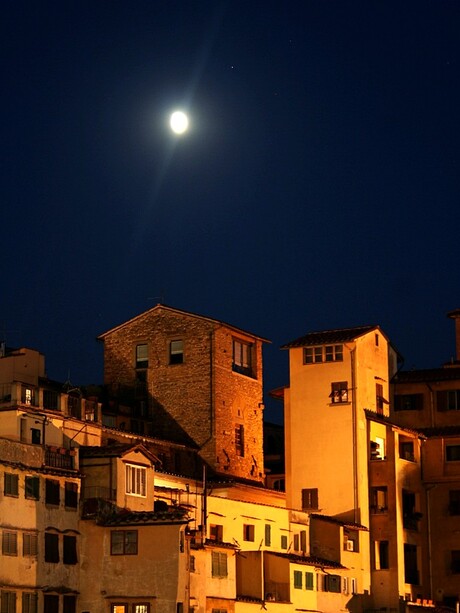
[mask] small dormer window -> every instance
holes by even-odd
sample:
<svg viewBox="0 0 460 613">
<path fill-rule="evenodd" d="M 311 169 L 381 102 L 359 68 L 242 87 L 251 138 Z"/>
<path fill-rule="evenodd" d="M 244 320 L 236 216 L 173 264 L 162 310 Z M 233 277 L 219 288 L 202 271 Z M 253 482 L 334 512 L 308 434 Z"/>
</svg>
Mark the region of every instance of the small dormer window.
<svg viewBox="0 0 460 613">
<path fill-rule="evenodd" d="M 126 466 L 126 493 L 132 495 L 146 497 L 146 468 L 140 466 L 128 464 Z"/>
</svg>

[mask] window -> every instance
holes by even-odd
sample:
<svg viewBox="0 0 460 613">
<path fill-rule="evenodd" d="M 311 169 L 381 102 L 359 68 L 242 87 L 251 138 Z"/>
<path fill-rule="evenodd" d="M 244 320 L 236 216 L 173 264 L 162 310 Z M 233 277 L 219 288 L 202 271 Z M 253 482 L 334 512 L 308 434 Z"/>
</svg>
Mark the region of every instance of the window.
<svg viewBox="0 0 460 613">
<path fill-rule="evenodd" d="M 58 480 L 46 479 L 45 484 L 45 500 L 46 504 L 49 504 L 58 506 L 60 503 L 60 485 Z"/>
<path fill-rule="evenodd" d="M 223 527 L 224 526 L 220 525 L 211 524 L 210 527 L 210 537 L 209 535 L 210 540 L 216 541 L 219 542 L 223 542 Z"/>
<path fill-rule="evenodd" d="M 298 589 L 302 589 L 303 584 L 302 581 L 302 572 L 300 571 L 294 570 L 294 578 L 293 576 L 294 582 L 294 588 Z"/>
<path fill-rule="evenodd" d="M 323 591 L 339 593 L 341 592 L 341 576 L 337 575 L 330 574 L 323 577 Z"/>
<path fill-rule="evenodd" d="M 255 526 L 253 525 L 245 524 L 243 527 L 243 540 L 253 542 L 255 537 Z"/>
<path fill-rule="evenodd" d="M 379 437 L 375 437 L 376 440 L 370 441 L 370 460 L 381 460 L 385 459 L 385 440 Z"/>
<path fill-rule="evenodd" d="M 11 531 L 3 530 L 2 537 L 2 555 L 18 556 L 17 543 L 17 531 Z"/>
<path fill-rule="evenodd" d="M 43 407 L 46 409 L 58 411 L 59 409 L 59 396 L 57 392 L 52 390 L 48 390 L 44 389 L 43 392 Z"/>
<path fill-rule="evenodd" d="M 269 524 L 265 524 L 265 546 L 271 546 L 271 525 Z"/>
<path fill-rule="evenodd" d="M 436 393 L 437 411 L 455 411 L 460 410 L 460 390 L 447 390 L 443 391 L 439 391 Z"/>
<path fill-rule="evenodd" d="M 195 556 L 191 555 L 189 559 L 189 566 L 190 572 L 195 572 L 196 568 L 196 561 Z"/>
<path fill-rule="evenodd" d="M 65 506 L 71 508 L 77 508 L 78 504 L 78 484 L 74 482 L 65 482 Z"/>
<path fill-rule="evenodd" d="M 403 527 L 407 529 L 417 531 L 418 529 L 418 522 L 421 518 L 421 514 L 416 511 L 416 494 L 408 490 L 402 489 L 402 500 L 403 522 Z"/>
<path fill-rule="evenodd" d="M 23 556 L 36 556 L 38 553 L 38 537 L 36 533 L 23 533 Z"/>
<path fill-rule="evenodd" d="M 244 426 L 242 425 L 237 425 L 235 428 L 235 450 L 237 455 L 241 457 L 244 457 Z"/>
<path fill-rule="evenodd" d="M 4 473 L 4 495 L 9 496 L 18 496 L 18 475 L 10 473 Z"/>
<path fill-rule="evenodd" d="M 136 369 L 148 369 L 148 348 L 147 344 L 140 344 L 136 346 Z"/>
<path fill-rule="evenodd" d="M 235 372 L 246 375 L 251 376 L 252 374 L 252 351 L 253 345 L 251 344 L 240 341 L 233 339 L 233 362 L 232 367 Z"/>
<path fill-rule="evenodd" d="M 176 613 L 184 613 L 184 609 L 183 602 L 177 602 L 176 605 Z"/>
<path fill-rule="evenodd" d="M 212 552 L 212 577 L 226 577 L 228 573 L 227 566 L 227 554 L 219 552 Z"/>
<path fill-rule="evenodd" d="M 451 553 L 451 570 L 452 574 L 459 574 L 460 572 L 460 550 L 452 550 Z"/>
<path fill-rule="evenodd" d="M 389 569 L 389 541 L 385 540 L 380 541 L 375 541 L 375 569 L 378 570 Z"/>
<path fill-rule="evenodd" d="M 182 364 L 184 360 L 183 340 L 174 340 L 170 342 L 169 361 L 170 364 Z"/>
<path fill-rule="evenodd" d="M 287 535 L 281 535 L 281 549 L 287 549 L 288 547 L 288 539 Z"/>
<path fill-rule="evenodd" d="M 16 593 L 11 591 L 1 590 L 1 613 L 16 613 Z"/>
<path fill-rule="evenodd" d="M 39 500 L 39 491 L 40 481 L 39 477 L 25 476 L 25 498 L 30 499 Z"/>
<path fill-rule="evenodd" d="M 129 464 L 126 464 L 126 493 L 129 494 L 144 497 L 146 496 L 146 468 Z"/>
<path fill-rule="evenodd" d="M 134 604 L 133 607 L 133 613 L 149 613 L 150 609 L 150 605 L 146 603 L 147 604 Z"/>
<path fill-rule="evenodd" d="M 58 534 L 50 533 L 45 533 L 45 562 L 55 563 L 59 563 L 59 538 Z"/>
<path fill-rule="evenodd" d="M 304 364 L 320 363 L 327 362 L 343 361 L 343 345 L 333 345 L 310 347 L 304 348 Z"/>
<path fill-rule="evenodd" d="M 300 541 L 299 534 L 294 534 L 293 543 L 293 548 L 295 551 L 299 551 L 300 549 Z"/>
<path fill-rule="evenodd" d="M 370 509 L 372 513 L 383 513 L 388 510 L 387 491 L 387 486 L 379 486 L 377 487 L 372 487 L 370 491 Z"/>
<path fill-rule="evenodd" d="M 25 386 L 23 386 L 21 392 L 21 399 L 22 403 L 28 405 L 35 406 L 35 390 L 29 387 Z"/>
<path fill-rule="evenodd" d="M 383 413 L 384 406 L 385 404 L 389 405 L 388 400 L 385 399 L 383 393 L 383 385 L 379 383 L 376 383 L 376 405 L 377 413 L 381 414 L 382 413 Z"/>
<path fill-rule="evenodd" d="M 394 405 L 395 411 L 419 410 L 423 410 L 423 394 L 404 394 L 402 395 L 395 395 L 394 401 L 395 399 Z"/>
<path fill-rule="evenodd" d="M 63 563 L 71 565 L 77 564 L 76 536 L 70 535 L 64 535 L 63 540 Z"/>
<path fill-rule="evenodd" d="M 405 543 L 404 546 L 404 577 L 405 583 L 415 585 L 419 584 L 419 576 L 417 565 L 417 546 Z"/>
<path fill-rule="evenodd" d="M 67 399 L 68 413 L 69 415 L 74 417 L 81 420 L 81 397 L 73 395 L 69 395 Z"/>
<path fill-rule="evenodd" d="M 460 515 L 460 490 L 450 490 L 449 493 L 449 514 L 452 515 Z"/>
<path fill-rule="evenodd" d="M 37 593 L 23 592 L 22 595 L 22 613 L 38 613 L 38 597 Z"/>
<path fill-rule="evenodd" d="M 302 489 L 302 510 L 313 510 L 311 509 L 318 510 L 318 488 L 309 488 L 305 489 Z"/>
<path fill-rule="evenodd" d="M 63 613 L 76 613 L 76 596 L 72 595 L 64 595 L 63 598 Z"/>
<path fill-rule="evenodd" d="M 359 535 L 358 531 L 345 529 L 344 532 L 344 550 L 351 552 L 359 552 Z"/>
<path fill-rule="evenodd" d="M 37 428 L 31 428 L 31 443 L 36 445 L 40 445 L 41 443 L 41 430 Z"/>
<path fill-rule="evenodd" d="M 314 590 L 314 573 L 312 572 L 306 572 L 305 575 L 305 586 L 306 590 Z"/>
<path fill-rule="evenodd" d="M 348 384 L 345 380 L 345 382 L 333 382 L 331 385 L 331 390 L 330 397 L 332 403 L 344 403 L 348 402 Z"/>
<path fill-rule="evenodd" d="M 446 461 L 460 461 L 460 444 L 456 445 L 446 445 Z"/>
<path fill-rule="evenodd" d="M 59 597 L 58 595 L 50 594 L 45 594 L 44 597 L 44 611 L 47 613 L 59 613 Z"/>
<path fill-rule="evenodd" d="M 138 551 L 138 532 L 134 530 L 111 531 L 111 555 L 137 555 Z"/>
<path fill-rule="evenodd" d="M 400 438 L 399 449 L 399 454 L 400 458 L 410 461 L 415 461 L 414 450 L 414 445 L 413 441 L 401 440 Z"/>
<path fill-rule="evenodd" d="M 111 607 L 111 613 L 127 613 L 128 611 L 128 605 L 124 604 L 112 604 Z"/>
<path fill-rule="evenodd" d="M 227 609 L 219 609 L 213 608 L 212 611 L 212 613 L 227 613 Z"/>
</svg>

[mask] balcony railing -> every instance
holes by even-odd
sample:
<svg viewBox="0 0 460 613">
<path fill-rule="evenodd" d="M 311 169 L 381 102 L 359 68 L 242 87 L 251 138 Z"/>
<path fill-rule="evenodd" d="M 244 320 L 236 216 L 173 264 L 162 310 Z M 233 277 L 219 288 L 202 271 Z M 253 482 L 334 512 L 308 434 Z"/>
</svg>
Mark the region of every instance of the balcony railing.
<svg viewBox="0 0 460 613">
<path fill-rule="evenodd" d="M 290 602 L 290 587 L 289 583 L 269 581 L 265 581 L 265 601 L 286 602 Z"/>
<path fill-rule="evenodd" d="M 45 465 L 49 467 L 64 469 L 68 469 L 73 470 L 75 467 L 75 462 L 74 451 L 62 448 L 46 447 L 45 452 Z"/>
</svg>

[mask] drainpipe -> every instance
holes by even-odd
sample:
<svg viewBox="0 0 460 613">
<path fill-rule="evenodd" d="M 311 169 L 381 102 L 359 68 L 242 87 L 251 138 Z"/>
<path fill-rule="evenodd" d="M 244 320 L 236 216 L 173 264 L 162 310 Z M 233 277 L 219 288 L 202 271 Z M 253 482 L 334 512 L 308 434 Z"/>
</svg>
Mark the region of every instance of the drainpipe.
<svg viewBox="0 0 460 613">
<path fill-rule="evenodd" d="M 357 446 L 357 413 L 356 392 L 355 355 L 356 349 L 354 348 L 350 351 L 351 357 L 351 377 L 352 399 L 352 431 L 353 453 L 353 478 L 354 500 L 354 521 L 359 524 L 358 511 L 359 502 L 358 487 L 358 469 Z"/>
</svg>

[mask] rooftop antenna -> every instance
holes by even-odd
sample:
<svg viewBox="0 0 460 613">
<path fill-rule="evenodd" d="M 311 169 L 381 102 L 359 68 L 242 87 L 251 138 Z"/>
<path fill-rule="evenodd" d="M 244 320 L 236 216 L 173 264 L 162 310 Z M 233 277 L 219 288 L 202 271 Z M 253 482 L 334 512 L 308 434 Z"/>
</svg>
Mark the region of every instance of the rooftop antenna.
<svg viewBox="0 0 460 613">
<path fill-rule="evenodd" d="M 164 297 L 164 292 L 163 295 L 150 297 L 149 296 L 148 301 L 160 301 L 156 303 L 158 304 L 165 304 Z"/>
</svg>

